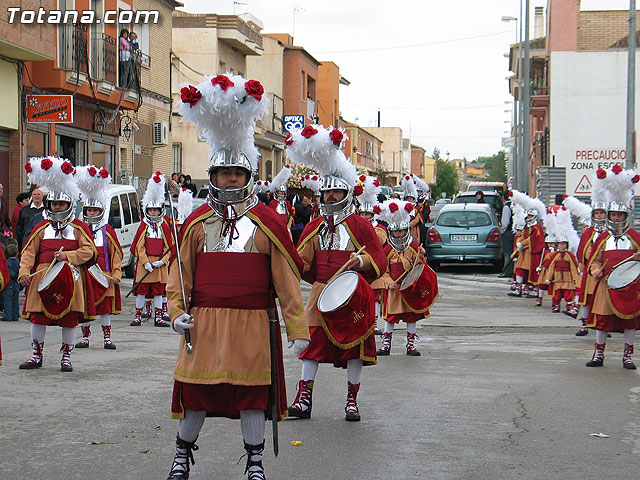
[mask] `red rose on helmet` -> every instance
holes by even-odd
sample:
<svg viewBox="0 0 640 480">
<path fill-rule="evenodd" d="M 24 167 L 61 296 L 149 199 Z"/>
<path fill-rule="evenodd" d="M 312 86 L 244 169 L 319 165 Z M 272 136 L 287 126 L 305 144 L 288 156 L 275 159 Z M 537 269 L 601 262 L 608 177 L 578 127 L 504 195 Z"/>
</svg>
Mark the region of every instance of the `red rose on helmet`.
<svg viewBox="0 0 640 480">
<path fill-rule="evenodd" d="M 395 213 L 397 210 L 398 212 L 399 206 L 395 203 L 393 202 L 389 204 L 389 210 L 391 213 Z"/>
<path fill-rule="evenodd" d="M 373 184 L 375 187 L 379 187 L 380 185 L 380 183 L 378 179 L 374 179 Z"/>
<path fill-rule="evenodd" d="M 362 185 L 357 185 L 354 187 L 353 194 L 357 196 L 358 196 L 362 194 L 363 193 L 363 189 Z"/>
<path fill-rule="evenodd" d="M 636 174 L 632 179 L 632 183 L 634 183 L 634 184 L 639 182 L 640 180 L 640 175 Z"/>
<path fill-rule="evenodd" d="M 411 213 L 413 210 L 414 209 L 412 204 L 411 203 L 407 203 L 404 208 L 407 213 Z"/>
<path fill-rule="evenodd" d="M 373 209 L 374 214 L 378 214 L 377 215 L 381 214 L 381 208 L 377 205 L 376 204 L 373 208 Z"/>
<path fill-rule="evenodd" d="M 161 181 L 161 180 L 160 176 L 156 175 L 153 178 L 154 182 L 156 183 L 160 183 Z"/>
<path fill-rule="evenodd" d="M 27 173 L 31 173 L 33 170 L 33 169 L 30 163 L 26 163 L 25 165 L 25 169 Z"/>
<path fill-rule="evenodd" d="M 513 191 L 509 191 L 509 197 L 513 197 Z"/>
<path fill-rule="evenodd" d="M 364 183 L 366 181 L 366 177 L 365 175 L 361 175 L 359 178 L 360 181 Z"/>
<path fill-rule="evenodd" d="M 310 125 L 308 125 L 302 130 L 301 135 L 307 139 L 318 133 L 318 130 L 314 128 Z"/>
<path fill-rule="evenodd" d="M 105 179 L 109 176 L 109 172 L 105 169 L 101 169 L 99 173 L 102 178 Z"/>
<path fill-rule="evenodd" d="M 94 176 L 98 173 L 97 169 L 95 167 L 91 166 L 92 167 L 89 167 L 87 171 L 89 174 L 89 175 L 93 177 Z"/>
<path fill-rule="evenodd" d="M 41 167 L 43 170 L 47 170 L 51 168 L 53 166 L 53 162 L 48 158 L 46 158 L 41 161 Z"/>
<path fill-rule="evenodd" d="M 623 171 L 623 169 L 620 164 L 615 164 L 612 168 L 612 172 L 617 175 Z"/>
<path fill-rule="evenodd" d="M 568 196 L 568 195 L 565 194 L 563 197 L 563 201 L 564 200 L 569 197 Z"/>
<path fill-rule="evenodd" d="M 255 183 L 258 185 L 262 185 L 262 181 L 259 180 Z"/>
<path fill-rule="evenodd" d="M 309 180 L 310 179 L 310 175 L 308 174 L 307 173 L 304 177 L 305 180 Z"/>
<path fill-rule="evenodd" d="M 288 164 L 287 164 L 283 167 L 289 169 L 292 167 Z"/>
<path fill-rule="evenodd" d="M 264 92 L 264 89 L 260 82 L 255 80 L 248 80 L 245 84 L 245 89 L 248 95 L 253 96 L 256 100 L 260 101 Z"/>
<path fill-rule="evenodd" d="M 66 161 L 62 163 L 61 168 L 62 172 L 66 174 L 68 174 L 72 173 L 74 169 L 72 164 L 70 162 Z"/>
<path fill-rule="evenodd" d="M 194 86 L 190 85 L 187 87 L 183 87 L 181 90 L 181 101 L 184 103 L 188 103 L 191 107 L 195 106 L 202 97 L 202 94 Z"/>
<path fill-rule="evenodd" d="M 318 176 L 314 175 L 312 178 L 313 181 L 317 181 L 318 180 Z"/>
<path fill-rule="evenodd" d="M 596 171 L 596 175 L 598 179 L 602 179 L 606 178 L 607 174 L 605 170 L 603 169 L 599 169 Z"/>
<path fill-rule="evenodd" d="M 219 85 L 225 93 L 227 89 L 235 85 L 227 76 L 223 75 L 217 75 L 217 76 L 211 79 L 212 86 L 213 85 Z"/>
<path fill-rule="evenodd" d="M 567 209 L 564 205 L 560 208 L 564 211 L 568 210 Z"/>
<path fill-rule="evenodd" d="M 292 145 L 293 141 L 292 136 L 290 133 L 285 139 L 285 144 L 288 146 Z"/>
<path fill-rule="evenodd" d="M 334 145 L 339 146 L 341 143 L 343 139 L 343 134 L 340 130 L 336 129 L 333 129 L 330 133 L 329 135 Z"/>
</svg>

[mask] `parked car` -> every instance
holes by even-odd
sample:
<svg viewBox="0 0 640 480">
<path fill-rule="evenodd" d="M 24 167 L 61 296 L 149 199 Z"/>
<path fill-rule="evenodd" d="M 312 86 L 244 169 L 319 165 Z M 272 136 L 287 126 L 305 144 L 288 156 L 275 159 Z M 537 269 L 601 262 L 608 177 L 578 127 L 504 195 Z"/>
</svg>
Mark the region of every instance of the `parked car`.
<svg viewBox="0 0 640 480">
<path fill-rule="evenodd" d="M 463 203 L 457 204 L 444 205 L 431 227 L 427 231 L 427 255 L 429 262 L 434 268 L 438 268 L 442 262 L 479 262 L 492 264 L 495 271 L 499 272 L 502 268 L 503 260 L 499 223 L 493 210 L 488 204 Z"/>
<path fill-rule="evenodd" d="M 448 198 L 438 199 L 431 207 L 431 210 L 430 217 L 432 221 L 436 219 L 437 216 L 441 210 L 444 206 L 452 203 L 452 199 Z"/>
<path fill-rule="evenodd" d="M 390 186 L 381 186 L 381 193 L 387 198 L 385 199 L 389 199 L 393 191 Z"/>
<path fill-rule="evenodd" d="M 404 197 L 404 191 L 401 186 L 395 186 L 393 189 L 393 193 L 397 193 L 399 196 L 399 197 L 401 201 Z"/>
<path fill-rule="evenodd" d="M 501 195 L 506 189 L 506 184 L 503 182 L 470 182 L 467 187 L 467 191 L 469 192 L 481 190 L 485 192 L 497 192 Z"/>
<path fill-rule="evenodd" d="M 134 187 L 130 185 L 123 185 L 116 184 L 106 187 L 105 192 L 107 196 L 107 204 L 105 214 L 109 224 L 113 227 L 123 250 L 122 271 L 125 276 L 133 278 L 135 271 L 135 257 L 130 254 L 130 248 L 136 233 L 140 225 L 142 217 L 138 196 Z"/>
<path fill-rule="evenodd" d="M 500 218 L 501 216 L 503 205 L 503 201 L 500 193 L 496 192 L 484 192 L 484 203 L 489 204 L 493 209 L 497 217 Z M 470 204 L 477 203 L 477 199 L 475 197 L 475 192 L 462 192 L 457 195 L 453 201 L 454 204 L 466 203 Z"/>
</svg>

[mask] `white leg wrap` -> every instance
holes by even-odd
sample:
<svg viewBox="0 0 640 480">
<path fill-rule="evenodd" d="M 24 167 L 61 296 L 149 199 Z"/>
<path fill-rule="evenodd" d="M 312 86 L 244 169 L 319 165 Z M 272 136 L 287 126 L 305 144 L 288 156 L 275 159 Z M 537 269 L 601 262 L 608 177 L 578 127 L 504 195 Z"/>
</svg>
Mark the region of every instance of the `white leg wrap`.
<svg viewBox="0 0 640 480">
<path fill-rule="evenodd" d="M 384 332 L 387 333 L 392 333 L 394 330 L 394 324 L 390 322 L 385 321 L 384 326 Z"/>
<path fill-rule="evenodd" d="M 347 361 L 347 378 L 350 383 L 355 384 L 360 384 L 361 375 L 363 366 L 363 361 L 360 359 L 352 359 Z"/>
<path fill-rule="evenodd" d="M 580 307 L 579 314 L 579 318 L 588 318 L 589 314 L 589 307 L 585 305 L 581 305 Z"/>
<path fill-rule="evenodd" d="M 407 327 L 407 332 L 411 334 L 415 334 L 417 329 L 417 322 L 406 323 Z"/>
<path fill-rule="evenodd" d="M 625 343 L 629 345 L 633 345 L 636 334 L 636 330 L 634 329 L 625 329 L 623 333 Z"/>
<path fill-rule="evenodd" d="M 248 445 L 259 445 L 264 441 L 265 425 L 265 414 L 263 410 L 242 410 L 240 412 L 241 428 L 243 439 Z"/>
<path fill-rule="evenodd" d="M 596 330 L 596 343 L 601 344 L 605 344 L 607 339 L 607 332 L 605 331 L 600 330 Z"/>
<path fill-rule="evenodd" d="M 99 318 L 102 326 L 109 326 L 111 325 L 111 321 L 110 316 L 109 314 L 101 314 L 103 315 L 99 315 Z"/>
<path fill-rule="evenodd" d="M 184 419 L 179 419 L 179 429 L 178 434 L 181 439 L 187 442 L 193 442 L 197 437 L 202 427 L 206 417 L 206 411 L 193 411 L 185 408 L 185 414 Z"/>
<path fill-rule="evenodd" d="M 45 338 L 46 330 L 46 326 L 32 323 L 31 326 L 31 338 L 39 343 L 43 343 Z"/>
<path fill-rule="evenodd" d="M 136 308 L 138 308 L 142 309 L 145 305 L 145 296 L 141 294 L 137 294 L 139 295 L 136 295 Z"/>
<path fill-rule="evenodd" d="M 77 331 L 76 328 L 72 328 L 62 327 L 62 342 L 67 344 L 74 345 L 75 343 Z"/>
<path fill-rule="evenodd" d="M 162 309 L 162 296 L 156 295 L 158 296 L 154 296 L 153 300 L 154 304 L 154 308 Z"/>
<path fill-rule="evenodd" d="M 314 381 L 318 370 L 319 362 L 314 360 L 303 359 L 302 370 L 302 380 L 307 381 L 311 380 Z"/>
</svg>

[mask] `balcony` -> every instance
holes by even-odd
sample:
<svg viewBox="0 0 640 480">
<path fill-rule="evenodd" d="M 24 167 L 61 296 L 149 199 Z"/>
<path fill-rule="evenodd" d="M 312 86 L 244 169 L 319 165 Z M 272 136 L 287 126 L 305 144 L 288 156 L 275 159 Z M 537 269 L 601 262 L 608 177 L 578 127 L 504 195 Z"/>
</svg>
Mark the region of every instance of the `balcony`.
<svg viewBox="0 0 640 480">
<path fill-rule="evenodd" d="M 117 69 L 116 65 L 117 51 L 117 46 L 116 39 L 102 33 L 94 33 L 91 38 L 91 73 L 92 77 L 96 82 L 98 91 L 107 95 L 111 94 L 116 89 Z"/>
<path fill-rule="evenodd" d="M 61 25 L 58 30 L 59 34 L 59 45 L 58 66 L 67 71 L 66 78 L 67 82 L 75 85 L 79 85 L 85 82 L 87 78 L 88 68 L 88 43 L 87 26 L 82 24 Z"/>
<path fill-rule="evenodd" d="M 217 37 L 236 49 L 241 53 L 245 55 L 258 55 L 262 54 L 263 48 L 263 38 L 261 34 L 253 30 L 250 26 L 237 16 L 233 15 L 217 15 Z"/>
</svg>

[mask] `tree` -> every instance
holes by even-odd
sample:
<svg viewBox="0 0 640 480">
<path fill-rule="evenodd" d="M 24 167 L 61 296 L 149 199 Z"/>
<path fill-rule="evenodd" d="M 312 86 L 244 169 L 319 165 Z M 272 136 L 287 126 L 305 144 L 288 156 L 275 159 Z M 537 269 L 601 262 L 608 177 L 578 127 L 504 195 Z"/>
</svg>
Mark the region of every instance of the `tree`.
<svg viewBox="0 0 640 480">
<path fill-rule="evenodd" d="M 434 185 L 432 191 L 432 196 L 435 198 L 442 198 L 442 194 L 445 193 L 447 198 L 452 198 L 458 191 L 458 174 L 454 166 L 441 159 L 437 159 L 437 185 Z M 434 156 L 437 153 L 439 157 L 439 152 L 436 152 L 437 148 L 434 152 Z"/>
<path fill-rule="evenodd" d="M 476 161 L 480 163 L 485 163 L 485 168 L 488 175 L 487 176 L 486 181 L 502 182 L 506 182 L 507 178 L 506 171 L 506 153 L 502 150 L 496 154 L 489 156 L 484 156 L 478 157 Z"/>
<path fill-rule="evenodd" d="M 433 154 L 432 152 L 431 158 L 438 160 L 442 159 L 441 158 L 440 155 L 440 151 L 438 147 L 434 147 Z"/>
</svg>

